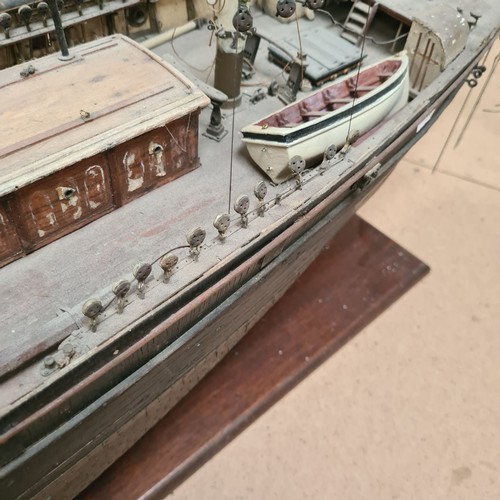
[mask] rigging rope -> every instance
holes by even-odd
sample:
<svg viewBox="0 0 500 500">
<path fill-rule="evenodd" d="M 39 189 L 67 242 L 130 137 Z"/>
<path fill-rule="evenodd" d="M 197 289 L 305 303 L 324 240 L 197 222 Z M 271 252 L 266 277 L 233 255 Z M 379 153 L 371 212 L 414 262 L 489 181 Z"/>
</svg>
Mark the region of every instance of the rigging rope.
<svg viewBox="0 0 500 500">
<path fill-rule="evenodd" d="M 298 39 L 299 47 L 299 56 L 301 68 L 301 84 L 304 79 L 304 68 L 303 59 L 304 53 L 303 55 L 301 36 L 299 22 L 299 20 L 296 11 L 295 14 L 295 18 L 297 30 Z"/>
<path fill-rule="evenodd" d="M 489 82 L 495 71 L 497 65 L 500 61 L 500 53 L 496 54 L 496 55 L 487 78 L 482 88 L 473 105 L 472 110 L 467 119 L 460 133 L 454 146 L 454 149 L 457 148 L 462 139 L 463 136 L 472 118 L 473 114 L 477 107 L 487 87 Z M 491 46 L 483 59 L 483 65 L 486 61 L 492 48 Z M 458 116 L 457 119 L 458 122 Z"/>
<path fill-rule="evenodd" d="M 233 169 L 234 138 L 235 132 L 235 114 L 236 102 L 238 95 L 233 98 L 232 114 L 231 135 L 230 160 L 229 184 L 228 201 L 228 213 L 231 213 L 231 201 L 232 191 Z M 239 30 L 236 30 L 235 35 L 235 55 L 237 58 L 238 52 Z M 235 65 L 234 83 L 238 80 L 239 76 L 238 74 L 239 68 L 238 64 Z"/>
<path fill-rule="evenodd" d="M 358 68 L 356 76 L 354 92 L 351 107 L 351 113 L 349 118 L 349 122 L 348 129 L 346 137 L 346 143 L 348 143 L 351 129 L 352 122 L 352 118 L 354 113 L 354 107 L 356 99 L 360 72 L 364 54 L 364 50 L 366 38 L 366 34 L 363 29 L 361 52 L 360 57 L 360 61 L 358 64 Z M 368 17 L 372 8 L 370 4 L 368 12 Z"/>
<path fill-rule="evenodd" d="M 484 93 L 497 64 L 500 60 L 500 53 L 496 55 L 496 56 L 489 74 L 481 90 L 477 96 L 470 113 L 465 122 L 459 134 L 453 149 L 458 147 L 474 113 L 478 106 L 478 104 Z M 432 168 L 432 173 L 436 172 L 441 161 L 456 129 L 463 112 L 464 112 L 470 96 L 472 96 L 472 88 L 469 88 L 467 95 L 452 126 L 437 158 Z M 491 49 L 491 46 L 482 61 L 484 62 L 488 56 Z"/>
<path fill-rule="evenodd" d="M 171 47 L 174 54 L 177 58 L 179 60 L 184 64 L 194 70 L 200 73 L 204 73 L 210 69 L 209 76 L 215 62 L 215 55 L 212 61 L 209 65 L 204 68 L 200 68 L 190 63 L 184 58 L 179 54 L 174 44 L 174 40 L 177 27 L 174 27 L 172 33 L 172 37 L 170 41 Z M 195 22 L 203 19 L 204 18 L 197 18 L 192 20 Z"/>
</svg>

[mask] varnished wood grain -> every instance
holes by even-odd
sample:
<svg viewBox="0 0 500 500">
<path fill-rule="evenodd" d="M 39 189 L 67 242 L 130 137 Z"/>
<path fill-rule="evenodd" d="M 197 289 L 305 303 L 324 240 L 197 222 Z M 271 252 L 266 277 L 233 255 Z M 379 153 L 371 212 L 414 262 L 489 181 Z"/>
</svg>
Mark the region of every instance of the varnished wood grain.
<svg viewBox="0 0 500 500">
<path fill-rule="evenodd" d="M 358 217 L 354 217 L 313 264 L 285 295 L 208 376 L 161 421 L 105 473 L 80 495 L 79 499 L 104 498 L 161 498 L 178 485 L 273 404 L 399 297 L 428 272 L 427 266 Z"/>
</svg>

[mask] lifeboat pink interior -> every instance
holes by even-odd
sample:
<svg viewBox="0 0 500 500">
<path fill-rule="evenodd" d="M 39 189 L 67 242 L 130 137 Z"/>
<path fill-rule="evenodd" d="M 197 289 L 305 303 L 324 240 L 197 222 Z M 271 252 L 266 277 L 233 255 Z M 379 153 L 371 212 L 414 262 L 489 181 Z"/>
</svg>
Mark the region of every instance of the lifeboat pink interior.
<svg viewBox="0 0 500 500">
<path fill-rule="evenodd" d="M 375 88 L 381 85 L 399 69 L 401 61 L 385 61 L 373 67 L 360 72 L 359 77 L 355 75 L 338 83 L 334 83 L 314 93 L 302 100 L 260 121 L 256 125 L 274 127 L 293 127 L 317 118 L 336 110 L 353 102 L 353 99 L 362 97 Z"/>
</svg>

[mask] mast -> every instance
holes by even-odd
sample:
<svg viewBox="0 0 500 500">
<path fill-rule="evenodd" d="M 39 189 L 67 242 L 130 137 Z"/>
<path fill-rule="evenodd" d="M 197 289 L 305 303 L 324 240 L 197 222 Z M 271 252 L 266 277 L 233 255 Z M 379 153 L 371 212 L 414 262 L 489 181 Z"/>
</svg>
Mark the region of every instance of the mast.
<svg viewBox="0 0 500 500">
<path fill-rule="evenodd" d="M 246 0 L 226 0 L 222 3 L 222 7 L 218 13 L 217 23 L 220 27 L 216 33 L 217 41 L 217 48 L 215 66 L 214 86 L 219 90 L 228 96 L 228 103 L 233 104 L 238 104 L 241 99 L 241 76 L 243 57 L 243 53 L 246 37 L 245 32 L 252 27 L 252 20 L 246 4 Z"/>
<path fill-rule="evenodd" d="M 61 53 L 59 56 L 59 60 L 71 60 L 73 57 L 69 52 L 67 43 L 61 19 L 60 14 L 56 0 L 47 0 L 48 5 L 54 22 L 55 31 Z"/>
</svg>

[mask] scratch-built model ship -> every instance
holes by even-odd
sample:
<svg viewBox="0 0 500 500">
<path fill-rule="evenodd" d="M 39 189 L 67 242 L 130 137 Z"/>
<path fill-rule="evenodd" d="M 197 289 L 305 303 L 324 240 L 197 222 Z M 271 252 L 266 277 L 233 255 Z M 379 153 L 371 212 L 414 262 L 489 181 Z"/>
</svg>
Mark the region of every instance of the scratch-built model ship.
<svg viewBox="0 0 500 500">
<path fill-rule="evenodd" d="M 250 2 L 209 0 L 142 2 L 132 0 L 88 1 L 65 5 L 54 0 L 27 5 L 17 0 L 0 0 L 0 96 L 0 295 L 1 307 L 0 380 L 0 488 L 2 498 L 67 498 L 82 490 L 176 404 L 229 350 L 293 283 L 347 219 L 380 185 L 409 147 L 423 135 L 465 81 L 473 87 L 485 68 L 480 64 L 498 32 L 500 13 L 495 0 L 296 2 L 289 0 Z M 154 54 L 138 42 L 156 49 Z"/>
</svg>

